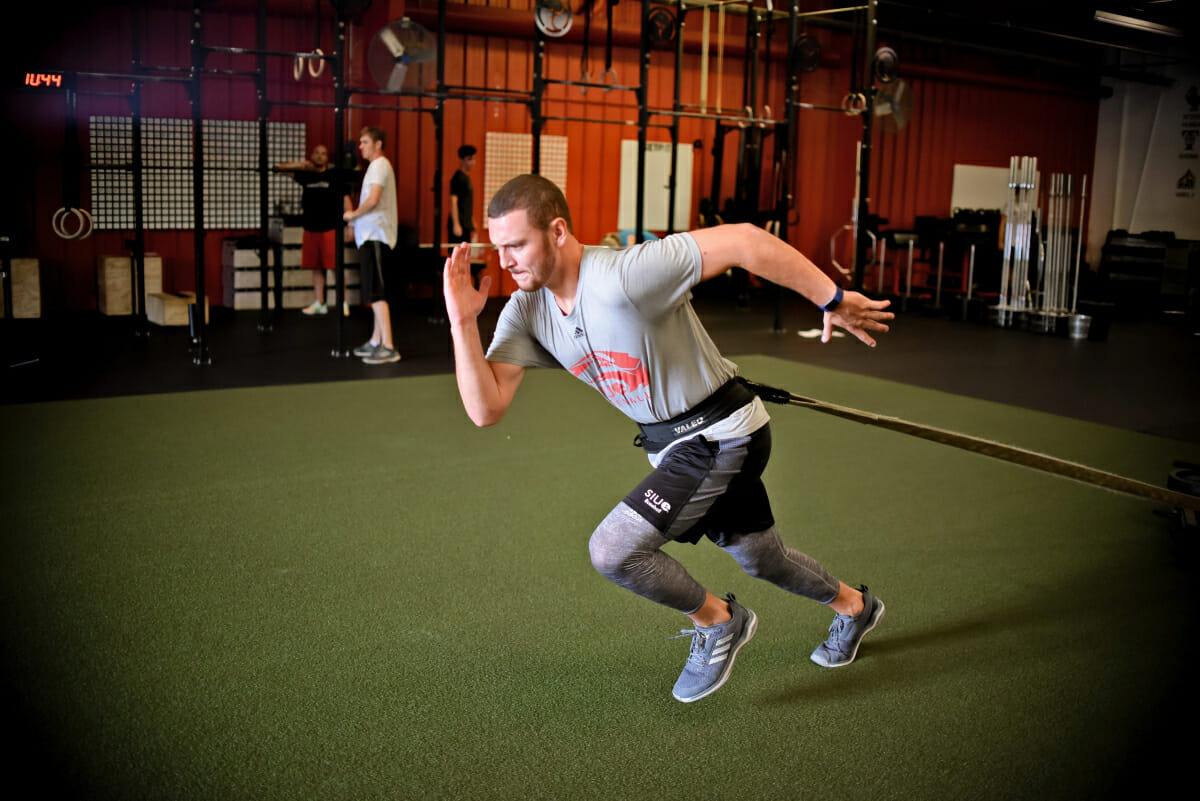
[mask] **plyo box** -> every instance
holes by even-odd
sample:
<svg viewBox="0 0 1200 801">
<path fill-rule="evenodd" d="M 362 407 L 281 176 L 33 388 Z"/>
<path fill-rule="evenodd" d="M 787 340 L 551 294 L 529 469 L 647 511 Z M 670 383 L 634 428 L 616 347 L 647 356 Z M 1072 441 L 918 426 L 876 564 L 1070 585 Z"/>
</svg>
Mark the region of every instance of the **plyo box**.
<svg viewBox="0 0 1200 801">
<path fill-rule="evenodd" d="M 40 274 L 38 258 L 14 258 L 10 260 L 13 318 L 40 318 Z M 3 282 L 0 282 L 0 317 L 4 316 Z"/>
<path fill-rule="evenodd" d="M 268 290 L 267 308 L 276 308 L 274 298 L 276 249 L 279 249 L 282 296 L 282 307 L 286 309 L 301 309 L 313 301 L 312 271 L 301 265 L 303 231 L 300 227 L 277 225 L 278 220 L 273 220 L 271 239 L 279 244 L 267 249 L 266 283 Z M 260 268 L 261 260 L 257 247 L 238 247 L 246 241 L 229 237 L 222 244 L 222 305 L 238 310 L 260 309 L 262 305 L 261 291 L 263 272 Z M 357 249 L 351 244 L 344 244 L 346 303 L 357 306 L 360 297 Z M 336 283 L 335 271 L 326 269 L 327 303 L 334 303 Z"/>
<path fill-rule="evenodd" d="M 131 315 L 132 309 L 131 259 L 127 256 L 97 256 L 97 303 L 99 311 L 106 315 Z M 148 311 L 150 295 L 162 292 L 162 259 L 156 254 L 146 254 L 144 258 L 144 304 Z"/>
<path fill-rule="evenodd" d="M 148 296 L 146 306 L 147 317 L 149 321 L 162 326 L 188 326 L 188 307 L 196 302 L 196 297 L 194 292 L 164 293 L 159 292 Z M 205 309 L 205 321 L 209 321 L 209 304 L 206 296 Z"/>
</svg>

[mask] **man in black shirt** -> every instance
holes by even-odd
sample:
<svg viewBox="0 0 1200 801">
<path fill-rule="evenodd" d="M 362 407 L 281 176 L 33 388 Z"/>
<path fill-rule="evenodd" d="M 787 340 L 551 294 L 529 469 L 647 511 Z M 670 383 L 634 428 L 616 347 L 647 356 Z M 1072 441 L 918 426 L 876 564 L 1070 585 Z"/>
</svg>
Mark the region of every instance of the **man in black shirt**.
<svg viewBox="0 0 1200 801">
<path fill-rule="evenodd" d="M 468 173 L 474 168 L 476 148 L 470 145 L 464 145 L 457 150 L 461 168 L 454 173 L 450 182 L 450 215 L 448 223 L 448 242 L 452 244 L 462 242 L 471 242 L 474 234 L 473 211 L 473 189 Z"/>
<path fill-rule="evenodd" d="M 327 147 L 317 144 L 309 159 L 277 165 L 276 170 L 293 172 L 294 179 L 304 187 L 302 198 L 302 265 L 312 270 L 315 300 L 301 311 L 307 315 L 324 315 L 328 312 L 325 302 L 325 270 L 333 270 L 335 265 L 337 242 L 336 230 L 344 211 L 350 210 L 351 206 L 347 188 L 330 166 Z M 348 307 L 342 310 L 348 314 Z"/>
</svg>

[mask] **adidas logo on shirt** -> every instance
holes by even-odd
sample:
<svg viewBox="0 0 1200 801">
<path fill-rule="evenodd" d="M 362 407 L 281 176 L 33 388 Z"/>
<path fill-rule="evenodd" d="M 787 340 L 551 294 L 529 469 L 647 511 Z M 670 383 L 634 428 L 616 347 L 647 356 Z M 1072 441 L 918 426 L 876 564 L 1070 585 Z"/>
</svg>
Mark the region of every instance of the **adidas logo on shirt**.
<svg viewBox="0 0 1200 801">
<path fill-rule="evenodd" d="M 574 330 L 573 337 L 576 338 L 581 338 L 585 336 L 585 333 L 581 327 L 576 326 Z"/>
</svg>

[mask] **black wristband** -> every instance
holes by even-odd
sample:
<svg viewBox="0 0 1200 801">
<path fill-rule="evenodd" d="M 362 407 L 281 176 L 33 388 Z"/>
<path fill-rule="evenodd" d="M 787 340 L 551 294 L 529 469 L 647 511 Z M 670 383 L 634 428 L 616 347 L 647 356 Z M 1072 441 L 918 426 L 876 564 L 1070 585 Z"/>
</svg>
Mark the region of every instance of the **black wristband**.
<svg viewBox="0 0 1200 801">
<path fill-rule="evenodd" d="M 843 300 L 844 294 L 843 288 L 840 285 L 836 287 L 836 291 L 834 296 L 828 303 L 821 307 L 823 311 L 830 312 L 836 309 Z"/>
</svg>

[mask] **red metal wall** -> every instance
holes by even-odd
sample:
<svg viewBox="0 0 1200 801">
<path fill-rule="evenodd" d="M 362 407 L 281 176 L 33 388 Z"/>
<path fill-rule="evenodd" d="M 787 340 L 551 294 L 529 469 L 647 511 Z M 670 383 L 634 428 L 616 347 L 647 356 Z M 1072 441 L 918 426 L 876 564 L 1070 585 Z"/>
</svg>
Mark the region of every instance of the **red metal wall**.
<svg viewBox="0 0 1200 801">
<path fill-rule="evenodd" d="M 950 48 L 911 48 L 893 41 L 914 98 L 913 122 L 897 134 L 876 133 L 871 186 L 872 210 L 897 227 L 909 226 L 916 215 L 948 216 L 954 163 L 1005 167 L 1011 155 L 1037 155 L 1044 170 L 1083 173 L 1092 167 L 1098 101 L 1079 89 L 1048 77 L 1005 74 L 998 64 L 958 61 Z M 61 240 L 50 230 L 50 217 L 62 203 L 63 96 L 5 87 L 4 113 L 19 124 L 7 134 L 18 157 L 18 193 L 5 205 L 5 217 L 25 252 L 42 260 L 44 311 L 95 308 L 95 256 L 122 253 L 126 233 L 100 232 L 83 242 Z M 801 111 L 794 168 L 797 191 L 789 229 L 790 241 L 828 268 L 830 236 L 850 219 L 860 120 L 838 112 Z M 448 4 L 445 74 L 448 84 L 527 90 L 533 85 L 533 17 L 529 0 Z M 423 242 L 433 238 L 433 189 L 439 158 L 431 115 L 411 111 L 434 102 L 362 93 L 351 100 L 390 108 L 348 111 L 346 138 L 352 141 L 363 124 L 379 125 L 390 133 L 389 154 L 397 173 L 401 219 L 418 228 Z M 580 239 L 594 243 L 616 226 L 621 139 L 637 139 L 636 126 L 549 121 L 543 133 L 569 138 L 568 195 Z M 131 12 L 126 6 L 109 4 L 82 11 L 67 30 L 45 28 L 30 46 L 26 69 L 128 72 L 132 53 Z M 475 184 L 481 188 L 488 155 L 482 148 L 486 132 L 530 132 L 529 110 L 518 104 L 450 99 L 445 104 L 445 150 L 440 157 L 444 187 L 456 166 L 455 150 L 462 141 L 480 145 Z M 319 102 L 324 108 L 274 105 L 271 120 L 307 122 L 311 144 L 334 141 L 331 77 L 293 79 L 291 58 L 268 60 L 268 96 L 274 101 Z M 194 21 L 190 3 L 168 2 L 144 11 L 143 64 L 158 67 L 187 67 Z M 850 86 L 852 44 L 849 31 L 812 28 L 823 47 L 822 68 L 801 78 L 801 101 L 838 107 Z M 437 2 L 376 1 L 348 33 L 349 86 L 373 88 L 364 60 L 369 40 L 385 23 L 406 13 L 433 30 Z M 543 111 L 546 115 L 636 121 L 636 100 L 630 92 L 550 86 Z M 208 44 L 254 48 L 256 2 L 249 0 L 203 3 L 202 38 Z M 269 0 L 268 49 L 309 51 L 314 44 L 314 7 L 310 0 Z M 255 119 L 258 107 L 253 82 L 247 77 L 208 76 L 204 79 L 203 114 L 210 119 Z M 194 284 L 192 231 L 147 233 L 147 248 L 163 256 L 166 289 L 187 290 Z M 638 79 L 639 3 L 628 0 L 615 8 L 614 65 L 619 83 L 633 85 Z M 745 67 L 742 19 L 729 14 L 721 92 L 725 112 L 741 107 Z M 693 205 L 710 192 L 714 122 L 684 118 L 679 141 L 703 143 L 694 154 Z M 579 78 L 583 21 L 577 18 L 569 36 L 547 42 L 544 74 L 557 79 Z M 91 95 L 90 91 L 127 92 L 129 82 L 90 80 L 82 84 L 78 110 L 86 148 L 86 117 L 96 114 L 129 114 L 125 98 Z M 142 112 L 147 117 L 191 117 L 187 86 L 146 83 Z M 698 103 L 700 81 L 700 13 L 688 13 L 681 95 L 683 103 Z M 648 95 L 651 108 L 670 108 L 673 98 L 673 52 L 653 51 Z M 771 85 L 758 101 L 783 116 L 782 34 L 772 40 Z M 206 232 L 206 283 L 210 297 L 220 297 L 220 245 L 223 238 L 246 231 Z M 605 15 L 601 2 L 592 23 L 591 71 L 594 78 L 603 70 Z M 219 69 L 253 70 L 253 56 L 212 54 L 206 66 Z M 723 178 L 724 197 L 733 193 L 738 136 L 730 135 Z M 711 45 L 708 105 L 716 103 L 716 44 Z M 324 4 L 323 50 L 332 50 L 328 4 Z M 768 165 L 762 180 L 764 206 L 774 178 Z M 666 129 L 651 128 L 650 141 L 670 141 Z M 767 136 L 764 159 L 769 166 L 774 145 Z"/>
</svg>

